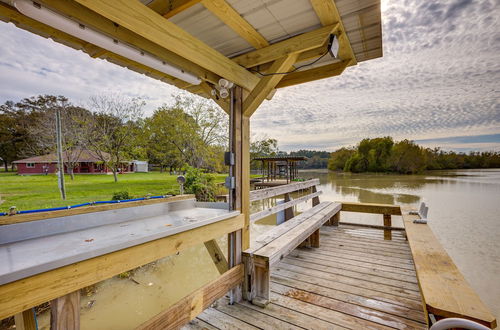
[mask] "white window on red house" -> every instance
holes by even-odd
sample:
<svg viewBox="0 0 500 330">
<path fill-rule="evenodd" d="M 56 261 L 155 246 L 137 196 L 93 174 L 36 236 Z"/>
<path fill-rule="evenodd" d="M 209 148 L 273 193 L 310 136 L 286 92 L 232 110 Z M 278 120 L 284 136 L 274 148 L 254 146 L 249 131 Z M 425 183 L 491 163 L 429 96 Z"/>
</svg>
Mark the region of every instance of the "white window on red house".
<svg viewBox="0 0 500 330">
<path fill-rule="evenodd" d="M 26 167 L 29 168 L 35 168 L 35 163 L 26 163 Z"/>
</svg>

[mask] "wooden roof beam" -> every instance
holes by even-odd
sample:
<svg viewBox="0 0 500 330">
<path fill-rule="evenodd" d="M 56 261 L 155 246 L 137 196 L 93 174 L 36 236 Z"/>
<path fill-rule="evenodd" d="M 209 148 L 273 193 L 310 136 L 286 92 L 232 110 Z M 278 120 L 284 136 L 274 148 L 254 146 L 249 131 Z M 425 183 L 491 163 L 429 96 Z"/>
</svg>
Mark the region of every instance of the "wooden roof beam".
<svg viewBox="0 0 500 330">
<path fill-rule="evenodd" d="M 202 82 L 199 86 L 203 91 L 204 92 L 213 100 L 214 100 L 228 115 L 230 111 L 229 106 L 229 102 L 226 100 L 219 97 L 215 96 L 212 95 L 212 88 L 208 83 L 204 82 Z"/>
<path fill-rule="evenodd" d="M 167 19 L 172 17 L 176 15 L 185 10 L 186 10 L 202 1 L 200 0 L 156 0 L 146 5 Z"/>
<path fill-rule="evenodd" d="M 233 58 L 233 61 L 247 68 L 252 67 L 279 59 L 290 54 L 295 54 L 317 48 L 323 45 L 330 35 L 335 32 L 339 26 L 337 23 L 325 27 L 290 38 L 280 42 L 275 43 L 267 47 L 256 50 Z"/>
<path fill-rule="evenodd" d="M 333 0 L 310 0 L 312 6 L 318 17 L 320 21 L 323 26 L 327 26 L 339 21 L 340 26 L 338 31 L 339 45 L 339 58 L 343 60 L 349 60 L 349 65 L 353 65 L 357 63 L 356 58 L 348 38 L 339 13 L 337 8 Z"/>
<path fill-rule="evenodd" d="M 277 84 L 276 88 L 281 88 L 295 85 L 326 78 L 339 75 L 343 72 L 348 65 L 350 61 L 347 60 L 307 70 L 294 72 L 287 75 Z"/>
<path fill-rule="evenodd" d="M 89 0 L 74 0 L 78 3 L 135 33 L 147 40 L 152 42 L 202 67 L 207 70 L 215 73 L 220 76 L 229 80 L 246 89 L 252 90 L 257 84 L 260 79 L 222 54 L 191 35 L 176 25 L 160 16 L 153 10 L 137 1 L 117 0 L 111 1 Z"/>
<path fill-rule="evenodd" d="M 255 48 L 258 49 L 269 46 L 268 41 L 250 24 L 235 10 L 224 0 L 203 0 L 202 3 L 206 8 L 220 19 L 224 23 L 228 26 Z"/>
<path fill-rule="evenodd" d="M 243 107 L 244 115 L 250 117 L 256 110 L 264 100 L 271 92 L 285 75 L 279 74 L 264 76 L 246 98 L 243 103 Z M 283 57 L 275 61 L 268 71 L 272 72 L 276 72 L 275 73 L 288 71 L 296 61 L 298 54 L 294 53 Z"/>
</svg>

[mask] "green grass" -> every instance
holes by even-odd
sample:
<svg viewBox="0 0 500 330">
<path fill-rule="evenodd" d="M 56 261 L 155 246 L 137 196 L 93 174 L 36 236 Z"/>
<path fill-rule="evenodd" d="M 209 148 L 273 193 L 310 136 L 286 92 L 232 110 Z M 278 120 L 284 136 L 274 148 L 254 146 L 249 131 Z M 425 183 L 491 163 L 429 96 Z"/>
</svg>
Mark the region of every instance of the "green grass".
<svg viewBox="0 0 500 330">
<path fill-rule="evenodd" d="M 176 176 L 158 172 L 144 173 L 132 173 L 119 175 L 119 181 L 115 183 L 112 175 L 75 175 L 75 181 L 71 180 L 69 176 L 65 176 L 67 197 L 65 201 L 61 199 L 56 175 L 39 175 L 21 176 L 11 172 L 0 172 L 0 211 L 5 212 L 12 206 L 16 206 L 18 210 L 25 210 L 64 206 L 93 201 L 104 200 L 111 200 L 113 193 L 120 191 L 128 191 L 132 198 L 144 197 L 148 194 L 159 195 L 174 193 L 179 194 L 179 186 L 176 182 Z M 216 174 L 216 182 L 223 182 L 226 174 Z"/>
</svg>

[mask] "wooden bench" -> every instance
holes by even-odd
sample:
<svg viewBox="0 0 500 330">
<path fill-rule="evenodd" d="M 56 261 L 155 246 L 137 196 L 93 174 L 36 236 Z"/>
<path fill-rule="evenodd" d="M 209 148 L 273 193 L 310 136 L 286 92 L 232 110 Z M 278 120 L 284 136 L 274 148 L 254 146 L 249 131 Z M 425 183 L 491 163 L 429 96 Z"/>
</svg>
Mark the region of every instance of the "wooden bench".
<svg viewBox="0 0 500 330">
<path fill-rule="evenodd" d="M 322 193 L 317 191 L 316 186 L 320 181 L 316 179 L 288 185 L 259 190 L 259 196 L 273 197 L 278 193 L 290 192 L 299 189 L 311 188 L 312 192 L 309 194 L 257 213 L 261 217 L 283 210 L 306 200 L 313 199 L 313 207 L 279 225 L 257 238 L 252 247 L 243 252 L 243 261 L 245 265 L 245 271 L 244 294 L 246 299 L 259 306 L 265 306 L 269 302 L 270 290 L 269 284 L 270 278 L 270 268 L 277 263 L 297 247 L 305 242 L 307 246 L 319 247 L 319 231 L 320 227 L 334 218 L 341 209 L 341 204 L 332 202 L 319 202 L 318 194 Z"/>
<path fill-rule="evenodd" d="M 482 324 L 494 329 L 497 325 L 496 319 L 470 286 L 439 242 L 428 225 L 415 223 L 412 221 L 421 218 L 417 215 L 403 214 L 403 221 L 414 262 L 418 281 L 422 295 L 424 308 L 428 314 L 433 314 L 437 320 L 445 318 L 465 318 Z"/>
</svg>

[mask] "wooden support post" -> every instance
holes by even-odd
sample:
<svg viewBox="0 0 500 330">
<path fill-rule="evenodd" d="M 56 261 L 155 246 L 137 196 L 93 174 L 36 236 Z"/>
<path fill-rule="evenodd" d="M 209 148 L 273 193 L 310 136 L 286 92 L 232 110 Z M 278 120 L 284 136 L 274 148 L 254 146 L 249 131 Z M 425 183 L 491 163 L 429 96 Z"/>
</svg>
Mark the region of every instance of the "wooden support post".
<svg viewBox="0 0 500 330">
<path fill-rule="evenodd" d="M 34 312 L 34 308 L 31 308 L 15 315 L 14 318 L 15 322 L 16 330 L 37 330 L 36 317 Z"/>
<path fill-rule="evenodd" d="M 383 219 L 384 227 L 390 227 L 392 226 L 392 222 L 391 215 L 389 214 L 383 214 Z M 391 240 L 392 238 L 392 233 L 391 229 L 384 229 L 384 240 Z"/>
<path fill-rule="evenodd" d="M 334 226 L 338 226 L 339 225 L 340 217 L 340 212 L 338 212 L 328 221 L 328 225 Z"/>
<path fill-rule="evenodd" d="M 204 243 L 205 246 L 212 259 L 220 274 L 222 274 L 228 270 L 228 263 L 225 257 L 216 240 L 211 240 Z"/>
<path fill-rule="evenodd" d="M 245 222 L 242 230 L 230 235 L 228 241 L 234 244 L 229 244 L 228 263 L 230 267 L 241 263 L 242 251 L 250 247 L 250 155 L 249 151 L 250 143 L 250 117 L 243 115 L 243 89 L 237 85 L 232 92 L 232 109 L 230 119 L 232 127 L 231 138 L 232 144 L 231 148 L 235 155 L 234 175 L 236 184 L 233 196 L 233 209 L 238 210 L 244 215 Z M 240 285 L 233 290 L 234 301 L 240 301 L 242 296 L 242 290 Z"/>
<path fill-rule="evenodd" d="M 294 217 L 294 212 L 293 207 L 290 207 L 284 210 L 285 214 L 284 214 L 285 216 L 284 221 L 287 221 Z M 284 195 L 284 201 L 285 203 L 291 201 L 292 199 L 289 192 Z"/>
<path fill-rule="evenodd" d="M 311 247 L 315 248 L 319 248 L 320 246 L 320 231 L 319 229 L 315 231 L 309 238 Z"/>
<path fill-rule="evenodd" d="M 312 205 L 313 207 L 319 204 L 320 203 L 319 196 L 317 196 L 312 199 Z M 316 186 L 312 186 L 312 193 L 318 192 L 317 191 L 317 190 Z"/>
<path fill-rule="evenodd" d="M 254 279 L 253 283 L 256 287 L 252 290 L 255 292 L 255 297 L 253 297 L 252 302 L 253 304 L 261 307 L 265 307 L 269 303 L 270 295 L 270 285 L 269 287 L 270 279 L 270 273 L 269 266 L 265 267 L 261 265 L 255 265 Z"/>
<path fill-rule="evenodd" d="M 63 296 L 55 299 L 51 301 L 51 330 L 76 330 L 80 329 L 80 294 L 79 290 L 78 290 Z"/>
</svg>

